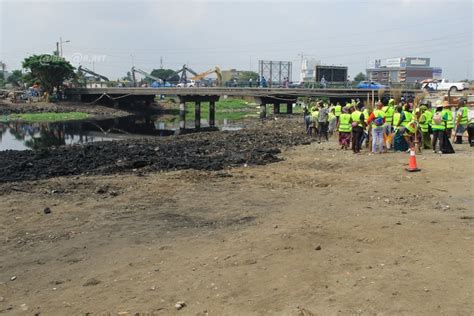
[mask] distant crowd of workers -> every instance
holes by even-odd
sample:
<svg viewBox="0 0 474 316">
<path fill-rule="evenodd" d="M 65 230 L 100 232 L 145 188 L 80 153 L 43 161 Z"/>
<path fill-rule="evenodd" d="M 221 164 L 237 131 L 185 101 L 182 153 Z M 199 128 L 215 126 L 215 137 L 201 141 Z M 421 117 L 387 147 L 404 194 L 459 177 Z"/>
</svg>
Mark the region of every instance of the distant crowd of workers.
<svg viewBox="0 0 474 316">
<path fill-rule="evenodd" d="M 413 99 L 401 98 L 400 102 L 396 102 L 393 98 L 382 97 L 380 101 L 376 103 L 374 109 L 361 103 L 359 99 L 353 100 L 343 106 L 339 103 L 329 105 L 321 100 L 304 107 L 304 116 L 307 134 L 317 136 L 319 144 L 323 139 L 328 140 L 329 135 L 338 132 L 341 149 L 347 149 L 351 146 L 353 153 L 359 153 L 365 141 L 367 149 L 372 142 L 371 153 L 381 153 L 389 150 L 402 151 L 408 151 L 416 146 L 418 150 L 425 149 L 440 153 L 454 153 L 450 140 L 454 129 L 455 143 L 462 144 L 462 139 L 464 132 L 468 132 L 470 146 L 474 146 L 474 119 L 471 115 L 466 104 L 465 100 L 461 99 L 453 112 L 452 106 L 446 101 L 438 100 L 434 106 L 428 101 L 416 105 Z"/>
</svg>

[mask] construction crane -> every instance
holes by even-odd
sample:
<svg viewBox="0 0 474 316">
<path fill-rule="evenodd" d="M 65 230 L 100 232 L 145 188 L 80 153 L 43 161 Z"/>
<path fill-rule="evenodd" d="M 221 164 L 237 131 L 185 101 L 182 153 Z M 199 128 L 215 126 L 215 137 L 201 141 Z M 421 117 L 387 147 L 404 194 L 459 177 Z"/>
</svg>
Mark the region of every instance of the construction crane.
<svg viewBox="0 0 474 316">
<path fill-rule="evenodd" d="M 131 72 L 134 85 L 136 85 L 136 78 L 135 73 L 138 73 L 144 76 L 154 80 L 160 84 L 164 83 L 162 82 L 164 81 L 160 78 L 154 76 L 140 69 L 133 67 L 132 66 Z"/>
<path fill-rule="evenodd" d="M 79 66 L 78 69 L 79 73 L 80 72 L 86 73 L 91 75 L 96 79 L 97 79 L 99 82 L 101 78 L 104 81 L 108 82 L 109 80 L 108 78 L 93 71 L 82 66 Z"/>
<path fill-rule="evenodd" d="M 217 84 L 219 87 L 222 83 L 222 76 L 220 68 L 216 66 L 214 69 L 210 69 L 202 73 L 198 74 L 197 73 L 194 77 L 190 78 L 191 80 L 198 81 L 209 75 L 213 73 L 215 73 L 217 77 Z"/>
<path fill-rule="evenodd" d="M 167 80 L 171 79 L 174 75 L 178 75 L 180 76 L 179 83 L 183 83 L 186 84 L 188 80 L 187 75 L 188 72 L 194 76 L 198 76 L 198 73 L 197 73 L 193 70 L 189 68 L 185 65 L 182 65 L 184 66 L 180 69 L 176 71 L 167 78 Z"/>
</svg>

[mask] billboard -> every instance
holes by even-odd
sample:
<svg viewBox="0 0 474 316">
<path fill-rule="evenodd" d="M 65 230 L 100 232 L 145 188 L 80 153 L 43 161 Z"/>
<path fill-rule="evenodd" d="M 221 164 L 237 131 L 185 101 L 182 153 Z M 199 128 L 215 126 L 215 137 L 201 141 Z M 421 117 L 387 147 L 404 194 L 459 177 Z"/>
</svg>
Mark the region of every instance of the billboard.
<svg viewBox="0 0 474 316">
<path fill-rule="evenodd" d="M 433 74 L 432 78 L 435 79 L 442 79 L 442 68 L 436 67 L 434 67 L 433 70 Z"/>
<path fill-rule="evenodd" d="M 408 57 L 406 59 L 407 66 L 418 66 L 429 67 L 430 65 L 430 58 L 409 57 Z"/>
<path fill-rule="evenodd" d="M 402 59 L 403 58 L 390 58 L 385 60 L 385 66 L 388 67 L 401 67 Z"/>
<path fill-rule="evenodd" d="M 319 65 L 317 66 L 316 67 L 316 78 L 315 78 L 317 82 L 320 82 L 323 76 L 327 82 L 336 82 L 343 83 L 347 81 L 347 79 L 348 67 L 336 66 L 323 66 Z"/>
</svg>

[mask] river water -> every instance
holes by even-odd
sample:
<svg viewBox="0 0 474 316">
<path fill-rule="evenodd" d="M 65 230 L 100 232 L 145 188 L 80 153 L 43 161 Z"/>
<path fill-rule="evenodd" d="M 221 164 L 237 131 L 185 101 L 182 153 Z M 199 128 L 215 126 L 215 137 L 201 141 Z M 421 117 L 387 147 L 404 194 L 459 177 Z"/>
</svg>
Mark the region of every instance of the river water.
<svg viewBox="0 0 474 316">
<path fill-rule="evenodd" d="M 135 137 L 140 137 L 140 135 L 155 136 L 165 136 L 174 135 L 179 126 L 178 121 L 170 122 L 160 121 L 159 118 L 155 118 L 143 116 L 130 116 L 120 118 L 101 120 L 89 120 L 79 121 L 57 122 L 52 123 L 42 122 L 29 123 L 20 121 L 0 122 L 0 151 L 9 150 L 23 150 L 49 148 L 56 146 L 89 143 L 87 142 L 106 141 Z M 237 130 L 244 127 L 243 123 L 229 121 L 225 119 L 215 123 L 220 130 Z M 208 122 L 202 119 L 201 124 L 202 128 L 208 126 Z M 194 121 L 185 123 L 187 127 L 194 127 Z"/>
</svg>

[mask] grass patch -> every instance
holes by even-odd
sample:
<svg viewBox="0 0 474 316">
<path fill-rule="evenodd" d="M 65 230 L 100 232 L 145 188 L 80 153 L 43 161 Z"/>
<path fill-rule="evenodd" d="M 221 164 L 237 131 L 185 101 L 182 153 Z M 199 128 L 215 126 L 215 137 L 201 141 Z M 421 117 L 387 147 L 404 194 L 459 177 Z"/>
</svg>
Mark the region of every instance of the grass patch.
<svg viewBox="0 0 474 316">
<path fill-rule="evenodd" d="M 221 120 L 226 119 L 235 121 L 240 120 L 246 117 L 253 116 L 258 116 L 258 110 L 256 105 L 241 99 L 225 99 L 215 103 L 216 110 L 215 117 L 216 120 Z M 186 120 L 195 120 L 195 108 L 194 103 L 189 103 L 186 107 Z M 201 102 L 201 118 L 209 118 L 209 102 Z"/>
<path fill-rule="evenodd" d="M 29 113 L 13 114 L 1 117 L 1 121 L 12 121 L 19 120 L 29 122 L 52 122 L 74 120 L 80 120 L 85 119 L 90 115 L 82 112 L 72 112 L 62 113 L 48 112 L 46 113 Z"/>
</svg>

